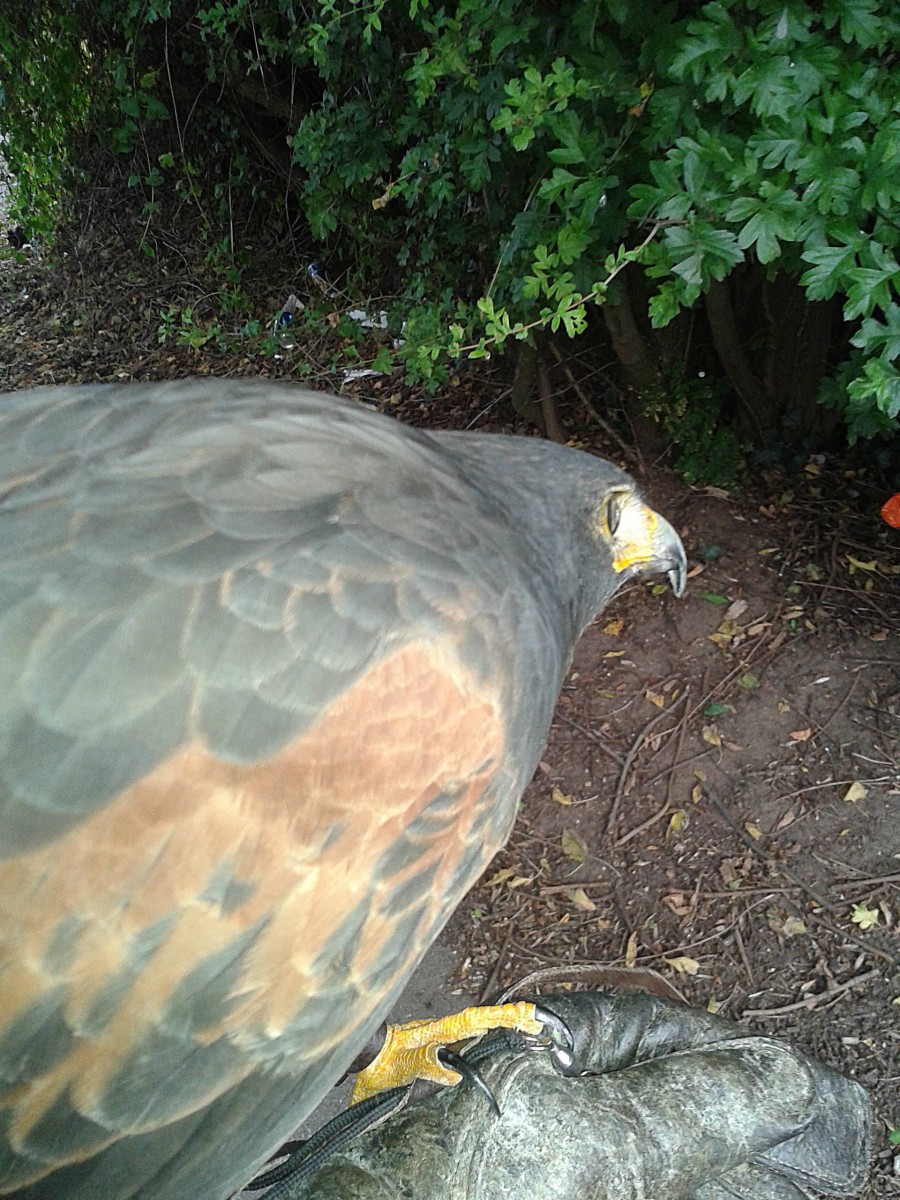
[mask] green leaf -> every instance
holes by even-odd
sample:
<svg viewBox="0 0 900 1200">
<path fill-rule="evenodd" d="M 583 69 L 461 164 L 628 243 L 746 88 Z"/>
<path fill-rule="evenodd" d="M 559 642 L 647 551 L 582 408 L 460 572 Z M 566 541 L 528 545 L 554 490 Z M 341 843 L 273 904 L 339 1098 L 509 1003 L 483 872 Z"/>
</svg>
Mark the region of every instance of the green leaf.
<svg viewBox="0 0 900 1200">
<path fill-rule="evenodd" d="M 703 599 L 711 603 L 719 605 L 727 605 L 729 602 L 728 598 L 716 593 L 707 592 L 701 594 Z"/>
<path fill-rule="evenodd" d="M 372 369 L 384 374 L 391 374 L 394 364 L 393 355 L 388 346 L 381 346 L 375 358 L 372 363 Z"/>
<path fill-rule="evenodd" d="M 847 272 L 857 262 L 856 249 L 853 245 L 811 247 L 805 250 L 801 256 L 804 261 L 811 264 L 811 269 L 805 272 L 799 279 L 811 300 L 828 300 L 839 290 L 843 288 Z"/>
</svg>

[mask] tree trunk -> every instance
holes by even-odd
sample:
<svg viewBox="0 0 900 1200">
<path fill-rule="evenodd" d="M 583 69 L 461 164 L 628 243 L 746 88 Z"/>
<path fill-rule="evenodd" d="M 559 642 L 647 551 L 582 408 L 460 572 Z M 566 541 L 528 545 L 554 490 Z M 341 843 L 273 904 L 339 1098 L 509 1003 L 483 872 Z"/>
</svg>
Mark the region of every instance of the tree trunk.
<svg viewBox="0 0 900 1200">
<path fill-rule="evenodd" d="M 772 442 L 779 426 L 779 406 L 772 393 L 767 394 L 751 368 L 740 339 L 732 304 L 729 280 L 713 281 L 705 296 L 706 311 L 712 337 L 718 357 L 737 399 L 737 413 L 738 423 L 745 437 L 759 446 Z"/>
<path fill-rule="evenodd" d="M 661 388 L 662 380 L 656 360 L 647 341 L 641 333 L 637 325 L 625 281 L 620 277 L 614 294 L 600 307 L 625 383 L 625 410 L 632 428 L 640 457 L 654 457 L 667 450 L 667 440 L 662 434 L 658 424 L 647 415 L 644 408 L 643 397 Z"/>
<path fill-rule="evenodd" d="M 816 302 L 807 300 L 797 281 L 785 276 L 779 276 L 766 288 L 765 299 L 769 331 L 764 371 L 764 384 L 768 395 L 778 398 L 786 419 L 785 428 L 792 440 L 810 444 L 826 444 L 841 425 L 840 413 L 822 407 L 818 402 L 818 393 L 822 378 L 826 375 L 835 317 L 839 311 L 836 299 Z"/>
</svg>

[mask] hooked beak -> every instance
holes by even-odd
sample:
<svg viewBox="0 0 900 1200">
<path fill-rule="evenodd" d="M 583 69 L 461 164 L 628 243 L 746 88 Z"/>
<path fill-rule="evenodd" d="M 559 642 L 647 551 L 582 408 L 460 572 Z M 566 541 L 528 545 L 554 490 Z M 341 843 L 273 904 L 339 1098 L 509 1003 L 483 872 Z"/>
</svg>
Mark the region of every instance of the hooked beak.
<svg viewBox="0 0 900 1200">
<path fill-rule="evenodd" d="M 675 597 L 681 597 L 685 589 L 687 573 L 687 562 L 684 548 L 679 536 L 671 525 L 663 518 L 657 514 L 658 524 L 653 537 L 653 561 L 652 566 L 666 574 Z"/>
<path fill-rule="evenodd" d="M 666 574 L 675 596 L 679 597 L 683 594 L 687 575 L 687 563 L 684 548 L 680 538 L 674 529 L 663 517 L 635 498 L 624 514 L 613 540 L 613 567 L 618 572 L 637 567 L 641 573 L 662 572 Z"/>
</svg>

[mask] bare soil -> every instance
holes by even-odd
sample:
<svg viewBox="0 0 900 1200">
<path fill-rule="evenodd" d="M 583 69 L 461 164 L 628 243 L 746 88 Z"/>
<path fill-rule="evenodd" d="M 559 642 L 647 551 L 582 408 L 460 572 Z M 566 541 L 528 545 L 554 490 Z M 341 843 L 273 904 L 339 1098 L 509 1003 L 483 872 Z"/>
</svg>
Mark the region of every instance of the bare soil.
<svg viewBox="0 0 900 1200">
<path fill-rule="evenodd" d="M 859 466 L 831 459 L 807 461 L 777 475 L 756 475 L 740 493 L 688 487 L 662 471 L 643 472 L 648 497 L 683 534 L 692 570 L 686 597 L 680 602 L 650 583 L 620 594 L 582 638 L 565 684 L 542 763 L 528 791 L 511 841 L 463 904 L 443 937 L 458 965 L 446 989 L 488 997 L 533 969 L 584 964 L 652 966 L 667 976 L 691 1001 L 794 1043 L 860 1080 L 869 1089 L 876 1115 L 871 1198 L 900 1196 L 900 1150 L 888 1138 L 900 1125 L 900 711 L 900 533 L 879 522 L 878 507 L 887 496 Z M 201 283 L 140 258 L 128 230 L 59 257 L 59 267 L 31 250 L 0 263 L 0 382 L 6 391 L 37 384 L 217 373 L 281 376 L 336 391 L 341 345 L 303 346 L 292 359 L 270 360 L 157 344 L 160 308 Z M 469 374 L 434 401 L 411 395 L 396 382 L 363 381 L 359 396 L 418 424 L 485 427 L 515 423 L 504 398 L 509 380 Z M 604 452 L 575 398 L 561 409 L 572 434 Z M 264 322 L 280 301 L 261 259 L 258 298 Z"/>
</svg>

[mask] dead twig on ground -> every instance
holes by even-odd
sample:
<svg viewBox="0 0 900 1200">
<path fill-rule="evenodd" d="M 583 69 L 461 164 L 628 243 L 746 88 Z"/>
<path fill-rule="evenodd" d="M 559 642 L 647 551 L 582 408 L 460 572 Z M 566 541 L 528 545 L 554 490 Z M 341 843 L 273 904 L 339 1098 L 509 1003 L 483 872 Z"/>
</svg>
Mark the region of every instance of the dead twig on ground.
<svg viewBox="0 0 900 1200">
<path fill-rule="evenodd" d="M 612 836 L 631 768 L 637 755 L 641 749 L 651 731 L 667 716 L 671 715 L 675 707 L 683 705 L 687 695 L 685 691 L 672 707 L 662 710 L 651 718 L 637 735 L 627 753 L 618 778 L 613 800 L 607 820 L 605 832 L 607 837 Z M 665 732 L 671 734 L 682 723 L 686 720 L 686 714 L 680 718 L 678 723 Z"/>
<path fill-rule="evenodd" d="M 811 996 L 787 1005 L 766 1009 L 746 1009 L 741 1015 L 740 1020 L 751 1018 L 758 1020 L 772 1019 L 803 1010 L 811 1010 L 819 1005 L 838 998 L 853 987 L 863 984 L 879 976 L 881 972 L 877 967 L 832 988 L 826 992 Z"/>
</svg>

